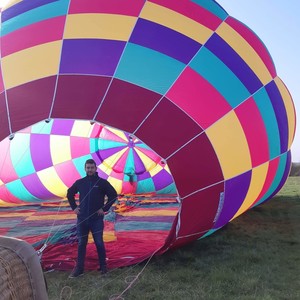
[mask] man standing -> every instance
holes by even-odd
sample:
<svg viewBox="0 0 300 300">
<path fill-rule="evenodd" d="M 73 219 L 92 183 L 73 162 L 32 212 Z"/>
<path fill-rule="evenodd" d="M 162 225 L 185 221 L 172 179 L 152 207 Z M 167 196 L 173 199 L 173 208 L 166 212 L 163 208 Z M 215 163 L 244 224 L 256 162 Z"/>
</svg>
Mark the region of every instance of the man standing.
<svg viewBox="0 0 300 300">
<path fill-rule="evenodd" d="M 93 159 L 88 159 L 85 163 L 86 176 L 83 178 L 78 180 L 68 189 L 67 196 L 70 206 L 77 215 L 77 226 L 78 248 L 77 265 L 69 277 L 75 278 L 84 274 L 84 264 L 88 239 L 88 235 L 91 230 L 93 237 L 97 249 L 101 273 L 103 274 L 107 273 L 106 260 L 106 255 L 105 246 L 103 241 L 104 217 L 105 212 L 107 212 L 117 198 L 117 193 L 110 183 L 106 180 L 99 177 L 97 171 L 96 164 Z M 75 201 L 75 196 L 79 191 L 79 204 L 78 207 Z M 108 200 L 106 204 L 104 204 L 104 199 L 107 195 Z"/>
</svg>

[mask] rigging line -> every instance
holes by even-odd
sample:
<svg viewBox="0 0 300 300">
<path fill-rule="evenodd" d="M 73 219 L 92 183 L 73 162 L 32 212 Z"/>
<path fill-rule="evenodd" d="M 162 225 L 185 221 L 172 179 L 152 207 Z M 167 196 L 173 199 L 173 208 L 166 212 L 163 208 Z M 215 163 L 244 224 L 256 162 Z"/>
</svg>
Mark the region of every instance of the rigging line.
<svg viewBox="0 0 300 300">
<path fill-rule="evenodd" d="M 52 231 L 52 229 L 55 225 L 56 221 L 56 219 L 54 219 L 48 235 L 47 239 L 44 243 L 45 246 L 46 242 L 49 242 L 50 244 L 51 241 L 64 225 L 65 225 L 66 221 L 65 219 L 62 224 L 59 226 L 58 227 L 51 237 L 52 238 L 49 238 Z M 57 210 L 56 215 L 58 215 L 58 213 L 60 210 L 62 204 L 62 202 Z M 92 190 L 90 190 L 87 195 L 83 198 L 83 202 L 84 201 L 91 191 Z M 100 179 L 101 178 L 99 178 L 92 188 L 97 184 Z M 82 222 L 88 219 L 88 218 L 82 221 Z"/>
<path fill-rule="evenodd" d="M 73 292 L 72 287 L 68 286 L 64 286 L 61 290 L 60 292 L 60 296 L 59 300 L 67 300 L 71 299 L 72 294 Z"/>
<path fill-rule="evenodd" d="M 59 232 L 62 226 L 65 225 L 66 221 L 65 219 L 64 221 L 56 230 L 50 239 L 47 239 L 47 240 L 44 244 L 48 241 L 50 243 L 53 238 L 54 238 L 55 234 Z M 89 216 L 85 219 L 80 221 L 78 224 L 80 224 L 85 221 L 87 220 L 97 213 L 97 211 L 91 215 Z M 133 204 L 134 208 L 135 207 L 139 205 L 143 201 L 141 200 Z M 51 231 L 52 233 L 52 228 L 53 228 L 56 221 L 55 219 L 50 230 L 48 237 L 49 238 Z M 87 195 L 85 197 L 82 202 L 85 201 L 92 189 L 91 189 Z M 95 186 L 101 178 L 100 177 L 94 185 Z M 114 200 L 114 203 L 118 198 L 117 196 Z M 107 203 L 102 207 L 104 208 Z M 146 191 L 146 189 L 143 190 Z M 59 208 L 60 209 L 61 205 Z M 58 212 L 57 213 L 58 215 Z"/>
<path fill-rule="evenodd" d="M 101 286 L 99 286 L 99 282 L 96 282 L 97 289 L 93 291 L 92 291 L 83 297 L 82 299 L 85 299 L 91 295 L 95 293 L 99 290 L 104 288 L 106 286 L 116 281 L 116 279 L 121 277 L 126 273 L 130 271 L 135 268 L 135 267 L 139 265 L 139 263 L 136 263 L 136 264 L 129 267 L 127 267 L 127 269 L 120 274 L 116 276 L 112 279 L 108 281 L 104 284 Z M 114 272 L 114 270 L 116 270 L 120 268 L 116 268 L 111 271 L 108 272 L 108 274 L 110 274 Z"/>
<path fill-rule="evenodd" d="M 59 232 L 63 225 L 65 225 L 66 221 L 65 219 L 64 221 L 56 230 L 56 231 L 48 241 L 50 242 L 53 238 L 54 238 L 55 234 Z M 52 232 L 52 228 L 53 228 L 56 222 L 56 220 L 54 220 L 49 234 L 48 237 L 48 239 L 51 232 Z M 78 224 L 80 224 L 85 221 L 92 217 L 96 212 L 87 218 L 83 220 Z M 91 189 L 86 196 L 84 198 L 81 203 L 85 201 L 91 191 Z M 135 207 L 138 206 L 141 201 L 138 202 L 134 204 Z M 112 163 L 116 161 L 114 160 L 117 160 L 117 156 L 116 156 L 113 161 Z M 99 178 L 95 184 L 94 185 L 94 186 L 99 182 L 100 178 Z M 143 191 L 146 192 L 146 188 L 144 188 Z M 118 198 L 115 198 L 114 201 L 115 202 Z M 105 168 L 108 169 L 108 167 Z"/>
<path fill-rule="evenodd" d="M 67 21 L 67 16 L 69 15 L 70 5 L 72 0 L 69 0 L 67 11 L 65 15 L 65 20 L 64 24 L 62 40 L 60 52 L 60 56 L 58 66 L 58 68 L 55 81 L 55 85 L 53 95 L 53 97 L 49 113 L 48 118 L 49 120 L 51 117 L 52 113 L 56 96 L 58 83 L 60 67 L 61 62 L 62 58 L 62 51 L 64 43 L 65 30 Z"/>
<path fill-rule="evenodd" d="M 55 236 L 66 223 L 66 220 L 63 221 L 63 222 L 56 230 L 48 241 L 50 243 Z M 86 221 L 90 218 L 96 214 L 97 214 L 97 211 L 95 212 L 83 220 L 82 220 L 78 223 L 75 224 L 76 226 L 81 224 Z M 89 192 L 83 200 L 84 201 L 91 191 L 91 189 Z M 52 225 L 54 227 L 56 221 L 55 219 Z M 117 197 L 113 200 L 115 201 L 119 198 Z M 103 209 L 107 204 L 107 203 L 101 208 Z M 94 184 L 98 184 L 97 183 L 100 179 L 99 177 L 99 180 Z M 52 228 L 51 229 L 52 231 Z"/>
<path fill-rule="evenodd" d="M 14 165 L 14 167 L 17 167 L 19 164 L 23 159 L 25 155 L 29 150 L 30 152 L 30 143 L 25 150 L 24 148 L 23 154 L 18 158 L 18 159 Z M 44 125 L 40 127 L 39 134 L 42 132 L 45 127 L 47 123 L 46 122 L 43 124 Z M 53 226 L 54 226 L 54 223 L 53 223 L 49 234 L 46 240 L 46 242 L 44 242 L 44 246 L 46 244 L 50 234 Z M 10 144 L 7 148 L 7 149 L 6 158 L 9 150 Z M 1 172 L 0 173 L 1 173 L 4 166 L 4 162 L 1 168 Z M 29 135 L 32 133 L 28 133 Z M 20 134 L 22 134 L 21 132 Z M 13 142 L 12 140 L 11 142 Z"/>
<path fill-rule="evenodd" d="M 53 228 L 54 228 L 56 220 L 56 218 L 54 218 L 54 219 L 49 232 L 45 242 L 44 241 L 44 245 L 47 245 L 49 240 L 49 238 L 51 234 Z M 58 215 L 62 205 L 62 202 L 61 202 L 59 207 L 57 211 L 56 212 L 56 216 Z"/>
<path fill-rule="evenodd" d="M 111 78 L 108 86 L 106 89 L 105 93 L 102 98 L 100 103 L 93 118 L 94 119 L 95 119 L 102 105 L 105 100 L 108 93 L 111 85 L 115 77 L 118 67 L 119 66 L 126 49 L 130 39 L 132 35 L 136 25 L 138 21 L 146 3 L 149 0 L 144 0 L 144 2 L 143 6 L 140 11 L 138 16 L 136 17 L 136 21 L 132 28 L 131 32 L 128 38 L 121 54 L 117 64 L 115 68 L 114 72 Z"/>
<path fill-rule="evenodd" d="M 133 280 L 129 282 L 128 286 L 119 294 L 115 295 L 112 295 L 109 299 L 109 300 L 113 300 L 122 299 L 124 298 L 122 297 L 133 285 L 138 279 L 140 276 L 144 271 L 152 259 L 155 254 L 159 251 L 161 247 L 158 248 L 158 249 L 154 251 L 150 257 L 148 259 L 145 265 L 139 273 L 136 276 L 135 275 Z"/>
<path fill-rule="evenodd" d="M 56 219 L 54 219 L 48 235 L 46 241 L 44 243 L 45 246 L 49 240 L 49 238 L 53 228 L 54 228 L 56 221 Z M 59 226 L 57 231 L 53 234 L 54 237 L 56 233 L 59 232 L 60 228 L 64 225 L 65 225 L 66 220 L 65 222 L 64 220 L 64 223 Z M 57 208 L 56 216 L 57 216 L 62 206 L 62 202 L 61 202 L 58 209 Z M 47 125 L 46 121 L 42 128 L 41 126 L 40 132 L 42 132 L 43 128 Z M 97 184 L 100 179 L 98 179 L 98 181 L 94 184 Z"/>
<path fill-rule="evenodd" d="M 44 242 L 44 246 L 48 241 L 50 242 L 55 235 L 55 234 L 59 232 L 63 225 L 65 225 L 66 221 L 65 219 L 64 221 L 57 229 L 52 236 L 50 240 L 49 241 L 49 237 L 52 231 L 52 229 L 55 225 L 56 221 L 56 219 L 54 219 L 48 235 L 47 240 Z M 85 137 L 88 138 L 89 138 L 89 134 L 92 130 L 93 129 L 89 129 L 89 132 L 87 132 Z M 61 202 L 56 214 L 57 216 L 59 212 L 62 205 L 62 202 Z M 93 187 L 99 182 L 100 178 L 99 178 L 96 183 L 95 183 Z M 84 199 L 88 196 L 91 191 L 89 191 L 89 192 L 83 200 L 84 202 Z M 94 123 L 93 126 L 91 123 L 92 127 L 94 127 Z"/>
<path fill-rule="evenodd" d="M 66 221 L 65 219 L 64 221 L 57 229 L 55 233 L 54 233 L 49 241 L 49 242 L 54 238 L 55 234 L 59 232 L 63 225 L 65 225 Z M 92 189 L 90 189 L 86 196 L 82 199 L 81 203 L 83 203 L 86 199 L 90 193 Z M 93 186 L 93 187 L 98 183 L 101 178 L 100 176 L 99 178 Z M 112 165 L 117 159 L 117 157 L 115 157 L 112 161 Z M 90 216 L 86 219 L 79 223 L 80 224 L 84 221 L 88 220 L 92 215 Z M 55 219 L 52 225 L 54 228 L 56 221 Z M 117 197 L 116 199 L 113 201 L 116 201 Z M 99 139 L 101 139 L 100 136 Z"/>
</svg>

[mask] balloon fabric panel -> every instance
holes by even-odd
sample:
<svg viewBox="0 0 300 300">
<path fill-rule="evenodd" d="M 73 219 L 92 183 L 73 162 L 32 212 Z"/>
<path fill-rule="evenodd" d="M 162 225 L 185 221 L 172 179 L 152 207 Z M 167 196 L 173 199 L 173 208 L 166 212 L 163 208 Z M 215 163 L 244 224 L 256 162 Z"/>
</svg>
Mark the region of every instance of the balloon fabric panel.
<svg viewBox="0 0 300 300">
<path fill-rule="evenodd" d="M 214 229 L 222 227 L 229 222 L 231 218 L 235 215 L 239 208 L 242 204 L 246 196 L 249 186 L 251 178 L 251 171 L 248 172 L 225 181 L 225 188 L 223 197 L 224 197 L 222 205 L 222 209 L 220 213 L 215 220 Z"/>
<path fill-rule="evenodd" d="M 240 123 L 234 111 L 232 111 L 225 116 L 206 130 L 207 135 L 213 145 L 219 159 L 223 174 L 225 179 L 228 179 L 237 175 L 243 173 L 251 168 L 251 159 L 249 149 L 245 135 Z"/>
<path fill-rule="evenodd" d="M 77 39 L 97 39 L 123 41 L 127 41 L 129 38 L 137 18 L 126 16 L 107 14 L 76 14 L 74 15 L 68 15 L 67 18 L 64 33 L 64 39 L 73 39 L 74 41 Z"/>
<path fill-rule="evenodd" d="M 253 71 L 242 59 L 235 51 L 216 34 L 214 34 L 204 46 L 210 51 L 232 71 L 232 72 L 241 82 L 251 94 L 258 90 L 263 85 L 257 76 Z"/>
<path fill-rule="evenodd" d="M 282 188 L 282 180 L 286 180 L 290 169 L 290 165 L 291 161 L 290 162 L 290 157 L 287 156 L 287 154 L 285 154 L 279 157 L 279 164 L 274 177 L 273 176 L 273 181 L 267 192 L 265 194 L 256 204 L 256 206 L 269 199 L 273 196 L 278 187 L 281 186 Z"/>
<path fill-rule="evenodd" d="M 230 106 L 221 94 L 204 78 L 189 67 L 187 67 L 183 72 L 169 91 L 166 96 L 173 102 L 179 106 L 193 118 L 203 129 L 207 128 L 231 110 Z"/>
<path fill-rule="evenodd" d="M 56 75 L 59 67 L 60 50 L 61 50 L 62 41 L 54 41 L 54 42 L 38 45 L 37 46 L 14 53 L 2 59 L 2 70 L 6 73 L 5 80 L 5 85 L 7 89 L 15 87 L 31 81 L 50 76 Z M 11 70 L 11 65 L 15 65 L 14 71 Z"/>
<path fill-rule="evenodd" d="M 258 197 L 263 187 L 264 181 L 260 180 L 263 178 L 265 181 L 265 179 L 267 175 L 269 163 L 265 163 L 253 169 L 252 168 L 251 177 L 251 182 L 250 182 L 248 190 L 243 202 L 239 209 L 233 217 L 232 219 L 233 219 L 243 213 L 250 208 L 255 201 Z"/>
<path fill-rule="evenodd" d="M 247 143 L 249 147 L 250 155 L 251 157 L 252 167 L 255 167 L 263 163 L 269 159 L 269 154 L 267 134 L 265 128 L 263 120 L 253 98 L 250 98 L 244 102 L 240 105 L 234 110 L 242 126 L 244 132 L 247 139 Z M 256 122 L 252 122 L 253 118 L 255 118 Z"/>
<path fill-rule="evenodd" d="M 10 142 L 8 139 L 4 139 L 6 140 L 1 141 L 0 154 L 1 174 L 1 183 L 6 183 L 15 180 L 19 178 L 17 173 L 14 167 L 11 156 L 9 148 L 10 146 Z"/>
<path fill-rule="evenodd" d="M 70 3 L 69 14 L 93 13 L 113 14 L 120 15 L 134 16 L 138 16 L 145 2 L 144 0 L 130 1 L 132 0 L 122 0 L 124 1 L 114 0 L 109 1 L 103 0 L 99 0 L 89 3 L 85 1 L 79 0 L 72 0 Z"/>
<path fill-rule="evenodd" d="M 141 10 L 140 18 L 159 24 L 167 28 L 171 29 L 188 37 L 199 43 L 200 45 L 204 44 L 212 33 L 212 30 L 190 18 L 179 13 L 177 13 L 161 6 L 153 4 L 149 1 L 147 1 L 142 11 Z"/>
<path fill-rule="evenodd" d="M 49 117 L 49 112 L 53 98 L 53 92 L 55 85 L 55 77 L 49 77 L 45 79 L 41 79 L 34 81 L 30 82 L 12 89 L 7 90 L 7 98 L 11 100 L 9 100 L 9 113 L 10 117 L 16 120 L 11 123 L 12 129 L 15 133 L 18 129 L 24 128 Z M 34 110 L 29 110 L 28 114 L 24 115 L 24 111 L 26 111 L 30 106 L 30 108 L 34 107 Z M 2 130 L 1 126 L 0 130 Z"/>
<path fill-rule="evenodd" d="M 164 157 L 167 157 L 195 136 L 201 133 L 202 129 L 194 121 L 175 105 L 171 102 L 164 98 L 164 99 L 160 101 L 151 114 L 142 125 L 135 133 L 144 142 L 148 145 L 152 144 L 152 149 Z M 162 139 L 165 143 L 161 143 Z M 185 123 L 185 126 L 180 126 Z"/>
<path fill-rule="evenodd" d="M 28 191 L 20 179 L 17 179 L 16 181 L 10 182 L 6 184 L 7 189 L 9 190 L 11 194 L 13 194 L 16 198 L 21 199 L 25 202 L 37 202 L 40 200 Z M 3 197 L 2 195 L 1 198 Z M 7 200 L 6 198 L 5 200 Z"/>
<path fill-rule="evenodd" d="M 290 173 L 292 160 L 291 155 L 291 150 L 290 150 L 282 156 L 285 161 L 284 171 L 281 178 L 279 183 L 270 196 L 265 200 L 263 200 L 266 201 L 268 200 L 275 196 L 281 189 L 286 182 Z M 260 205 L 263 201 L 260 201 Z M 286 155 L 286 159 L 285 157 Z M 277 178 L 278 180 L 278 177 Z"/>
<path fill-rule="evenodd" d="M 128 43 L 125 49 L 115 75 L 118 79 L 132 83 L 161 94 L 165 93 L 180 74 L 184 68 L 184 64 L 172 58 L 153 50 L 130 43 Z M 157 69 L 158 64 L 161 68 Z"/>
<path fill-rule="evenodd" d="M 194 235 L 202 236 L 209 230 L 212 228 L 217 214 L 220 201 L 221 195 L 224 191 L 224 183 L 221 182 L 217 184 L 201 190 L 194 194 L 189 196 L 183 200 L 186 204 L 185 209 L 180 211 L 180 218 L 182 222 L 182 225 L 179 230 L 178 235 L 182 240 L 185 236 Z M 192 220 L 192 224 L 189 224 L 189 220 Z"/>
<path fill-rule="evenodd" d="M 270 75 L 269 71 L 263 61 L 259 55 L 251 45 L 237 32 L 226 23 L 222 23 L 216 32 L 223 41 L 219 40 L 219 44 L 225 42 L 231 47 L 233 52 L 229 53 L 230 49 L 228 47 L 228 55 L 235 56 L 235 52 L 256 75 L 257 73 L 257 79 L 261 82 L 257 82 L 257 87 L 259 87 L 260 83 L 266 84 L 272 80 L 272 76 Z M 227 66 L 233 58 L 228 56 L 229 57 L 222 61 L 228 61 Z M 245 77 L 251 75 L 249 74 L 250 70 L 247 71 L 243 70 Z M 258 89 L 254 88 L 253 92 Z M 246 66 L 243 67 L 246 68 Z"/>
<path fill-rule="evenodd" d="M 153 0 L 149 1 L 149 5 L 151 5 L 151 3 L 155 3 L 161 7 L 165 7 L 169 9 L 170 9 L 170 14 L 173 11 L 185 16 L 199 23 L 212 30 L 216 30 L 222 21 L 219 17 L 220 17 L 220 15 L 215 15 L 211 13 L 207 10 L 202 7 L 202 5 L 197 5 L 197 4 L 192 2 L 192 1 L 186 5 L 182 5 L 182 3 L 178 1 L 166 0 Z M 226 15 L 221 16 L 223 17 Z M 156 8 L 159 9 L 159 7 Z"/>
<path fill-rule="evenodd" d="M 95 76 L 62 75 L 61 75 L 58 79 L 58 83 L 55 98 L 52 115 L 56 118 L 72 118 L 79 119 L 83 116 L 83 119 L 92 120 L 97 109 L 104 94 L 106 90 L 109 85 L 109 78 L 105 77 Z M 90 99 L 89 105 L 86 105 L 85 99 Z"/>
<path fill-rule="evenodd" d="M 113 79 L 107 94 L 100 107 L 98 114 L 96 115 L 96 119 L 101 119 L 103 123 L 109 122 L 114 128 L 124 128 L 125 131 L 130 132 L 134 132 L 151 111 L 161 98 L 161 95 L 154 92 L 117 79 Z M 115 107 L 121 108 L 115 111 Z"/>
<path fill-rule="evenodd" d="M 53 162 L 51 157 L 50 140 L 50 135 L 32 134 L 30 137 L 30 142 L 31 156 L 35 171 L 38 171 L 52 166 Z"/>
<path fill-rule="evenodd" d="M 42 198 L 51 199 L 59 199 L 54 193 L 50 192 L 40 179 L 37 173 L 33 173 L 21 179 L 22 182 L 27 191 L 31 191 L 29 192 L 37 199 L 44 199 Z M 29 201 L 27 202 L 30 202 L 30 198 Z M 32 198 L 31 201 L 33 200 Z"/>
<path fill-rule="evenodd" d="M 274 159 L 270 161 L 269 161 L 267 174 L 266 175 L 264 184 L 260 193 L 258 197 L 253 204 L 254 205 L 263 197 L 264 197 L 271 186 L 274 178 L 275 178 L 276 172 L 278 168 L 279 164 L 279 157 L 278 157 Z"/>
<path fill-rule="evenodd" d="M 242 83 L 232 71 L 218 58 L 210 51 L 204 46 L 198 54 L 194 57 L 190 64 L 190 67 L 208 81 L 226 100 L 231 106 L 233 108 L 249 97 L 250 93 Z M 214 70 L 218 70 L 217 72 Z"/>
<path fill-rule="evenodd" d="M 176 183 L 177 188 L 180 192 L 180 197 L 185 197 L 189 194 L 224 180 L 221 168 L 220 163 L 211 143 L 206 134 L 203 133 L 187 145 L 172 155 L 168 160 L 168 165 L 174 177 L 179 179 Z M 186 173 L 182 168 L 182 164 L 187 171 Z M 197 160 L 192 159 L 192 157 L 197 157 Z"/>
<path fill-rule="evenodd" d="M 288 139 L 288 130 L 287 117 L 285 108 L 284 103 L 277 87 L 274 81 L 273 81 L 266 85 L 266 90 L 270 98 L 275 113 L 279 131 L 280 141 L 280 153 L 283 153 L 287 151 Z"/>
<path fill-rule="evenodd" d="M 288 131 L 289 129 L 288 138 L 288 148 L 290 149 L 292 141 L 293 141 L 295 133 L 295 129 L 296 129 L 294 125 L 296 122 L 295 107 L 293 106 L 293 102 L 290 94 L 283 82 L 281 81 L 279 77 L 276 77 L 274 81 L 276 84 L 282 96 L 282 100 L 283 100 L 287 115 L 288 121 Z"/>
<path fill-rule="evenodd" d="M 55 170 L 59 177 L 65 184 L 65 185 L 69 187 L 70 186 L 74 183 L 74 178 L 80 178 L 81 176 L 75 164 L 74 160 L 70 160 L 72 161 L 67 161 L 58 165 L 55 166 Z M 82 165 L 79 166 L 82 167 Z M 71 176 L 69 175 L 72 174 Z"/>
<path fill-rule="evenodd" d="M 254 49 L 261 59 L 266 67 L 267 67 L 270 74 L 272 78 L 276 78 L 276 70 L 272 59 L 266 47 L 261 41 L 255 34 L 254 32 L 239 21 L 229 16 L 226 20 L 225 22 L 231 26 L 234 30 L 238 32 L 241 37 L 246 40 L 249 45 Z"/>
<path fill-rule="evenodd" d="M 279 132 L 278 125 L 276 121 L 276 118 L 273 107 L 271 103 L 268 95 L 264 87 L 261 90 L 256 93 L 253 97 L 259 109 L 261 115 L 264 121 L 264 125 L 266 129 L 268 137 L 269 153 L 269 158 L 272 159 L 279 155 L 280 153 L 280 147 Z"/>
<path fill-rule="evenodd" d="M 173 30 L 167 29 L 166 27 L 147 21 L 148 20 L 139 19 L 130 38 L 130 42 L 144 47 L 149 48 L 173 58 L 185 64 L 187 64 L 196 53 L 197 53 L 201 46 L 200 44 Z"/>
<path fill-rule="evenodd" d="M 60 69 L 60 74 L 86 74 L 95 75 L 112 76 L 114 73 L 121 55 L 124 49 L 125 43 L 121 41 L 117 41 L 97 39 L 72 39 L 68 40 L 64 40 L 64 42 L 61 56 Z"/>
<path fill-rule="evenodd" d="M 7 56 L 16 52 L 36 46 L 40 44 L 43 44 L 55 41 L 61 40 L 63 36 L 63 28 L 65 21 L 65 17 L 60 16 L 56 18 L 50 19 L 24 27 L 9 34 L 2 37 L 2 43 L 4 51 L 3 50 L 2 57 Z M 26 38 L 30 33 L 31 39 Z M 47 30 L 50 26 L 51 31 Z"/>
<path fill-rule="evenodd" d="M 44 20 L 66 15 L 69 3 L 69 0 L 49 1 L 34 1 L 32 7 L 31 4 L 27 5 L 28 1 L 18 3 L 9 9 L 3 10 L 2 15 L 2 35 L 8 34 L 12 32 L 31 25 L 31 24 L 38 23 Z"/>
</svg>

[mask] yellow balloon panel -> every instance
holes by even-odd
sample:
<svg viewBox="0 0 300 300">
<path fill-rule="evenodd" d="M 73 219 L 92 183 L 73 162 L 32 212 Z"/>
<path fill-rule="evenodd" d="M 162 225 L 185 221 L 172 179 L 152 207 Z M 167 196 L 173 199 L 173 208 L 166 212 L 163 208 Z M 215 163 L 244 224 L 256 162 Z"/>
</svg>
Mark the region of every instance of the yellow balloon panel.
<svg viewBox="0 0 300 300">
<path fill-rule="evenodd" d="M 56 75 L 59 69 L 60 55 L 62 45 L 62 41 L 57 41 L 49 43 L 43 44 L 20 51 L 2 58 L 2 67 L 4 74 L 3 78 L 7 89 L 38 79 L 46 77 L 53 75 Z"/>
<path fill-rule="evenodd" d="M 98 14 L 77 14 L 72 15 L 68 15 L 66 25 L 64 37 L 66 39 L 86 38 L 101 39 L 110 39 L 114 40 L 127 41 L 133 29 L 136 19 L 135 17 L 125 16 L 120 15 Z"/>
<path fill-rule="evenodd" d="M 202 44 L 204 44 L 212 34 L 213 31 L 195 21 L 180 14 L 158 5 L 154 4 L 150 2 L 146 2 L 146 3 L 141 13 L 141 17 L 145 19 L 162 25 L 168 27 L 181 33 L 189 37 Z"/>
<path fill-rule="evenodd" d="M 231 178 L 251 169 L 251 159 L 249 150 L 246 138 L 244 132 L 236 115 L 234 111 L 232 111 L 226 115 L 206 130 L 206 133 L 211 142 L 219 160 L 223 174 L 225 180 Z"/>
</svg>

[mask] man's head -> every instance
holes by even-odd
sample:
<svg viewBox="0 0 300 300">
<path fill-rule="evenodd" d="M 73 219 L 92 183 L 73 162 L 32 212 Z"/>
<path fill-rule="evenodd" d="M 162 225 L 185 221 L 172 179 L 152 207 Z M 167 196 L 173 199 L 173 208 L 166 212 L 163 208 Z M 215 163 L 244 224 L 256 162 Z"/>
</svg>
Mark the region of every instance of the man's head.
<svg viewBox="0 0 300 300">
<path fill-rule="evenodd" d="M 93 176 L 95 173 L 97 169 L 95 161 L 92 159 L 88 159 L 85 163 L 85 170 L 87 175 L 89 176 Z"/>
</svg>

